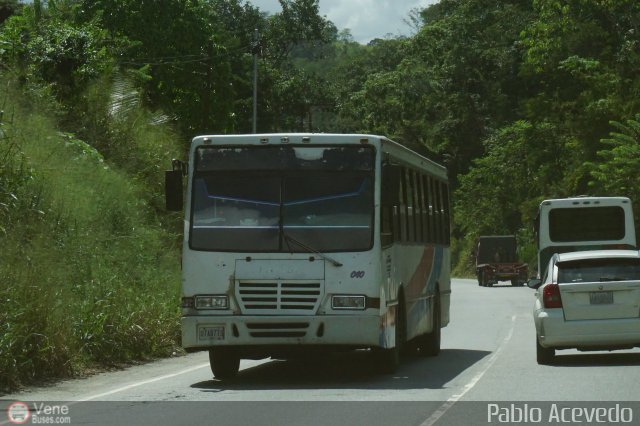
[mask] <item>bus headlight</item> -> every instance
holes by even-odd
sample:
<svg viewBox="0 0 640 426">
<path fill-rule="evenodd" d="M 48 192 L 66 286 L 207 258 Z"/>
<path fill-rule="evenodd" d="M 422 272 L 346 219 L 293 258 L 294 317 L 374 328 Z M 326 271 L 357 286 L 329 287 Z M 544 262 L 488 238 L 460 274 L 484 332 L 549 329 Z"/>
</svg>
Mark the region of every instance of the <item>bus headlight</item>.
<svg viewBox="0 0 640 426">
<path fill-rule="evenodd" d="M 195 309 L 228 309 L 229 305 L 229 300 L 227 295 L 201 295 L 195 297 Z"/>
<path fill-rule="evenodd" d="M 339 310 L 364 310 L 366 307 L 366 297 L 363 295 L 332 295 L 332 309 Z"/>
</svg>

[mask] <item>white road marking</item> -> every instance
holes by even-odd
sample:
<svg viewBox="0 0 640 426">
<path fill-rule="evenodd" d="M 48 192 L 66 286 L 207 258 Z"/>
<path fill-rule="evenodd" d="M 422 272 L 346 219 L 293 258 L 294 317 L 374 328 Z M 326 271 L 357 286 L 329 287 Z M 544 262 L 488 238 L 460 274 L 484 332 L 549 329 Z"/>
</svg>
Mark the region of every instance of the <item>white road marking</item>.
<svg viewBox="0 0 640 426">
<path fill-rule="evenodd" d="M 202 368 L 209 367 L 210 363 L 205 363 L 171 374 L 166 375 L 147 380 L 142 381 L 134 383 L 106 392 L 94 395 L 84 398 L 76 400 L 77 402 L 81 402 L 93 400 L 127 390 L 133 388 L 174 377 L 197 370 Z"/>
<path fill-rule="evenodd" d="M 503 340 L 498 348 L 491 356 L 482 370 L 475 375 L 463 388 L 461 393 L 453 395 L 444 403 L 428 418 L 419 426 L 431 426 L 437 422 L 444 414 L 470 390 L 474 387 L 495 362 L 511 338 L 514 332 L 516 316 L 514 314 L 511 318 L 511 326 L 507 335 Z"/>
<path fill-rule="evenodd" d="M 210 363 L 205 363 L 179 371 L 175 373 L 162 376 L 151 379 L 133 383 L 116 389 L 76 400 L 65 404 L 67 406 L 72 406 L 81 402 L 90 401 L 140 386 L 174 377 L 200 369 L 207 367 L 209 367 Z M 9 423 L 8 419 L 7 421 L 0 421 L 0 426 L 3 426 Z"/>
</svg>

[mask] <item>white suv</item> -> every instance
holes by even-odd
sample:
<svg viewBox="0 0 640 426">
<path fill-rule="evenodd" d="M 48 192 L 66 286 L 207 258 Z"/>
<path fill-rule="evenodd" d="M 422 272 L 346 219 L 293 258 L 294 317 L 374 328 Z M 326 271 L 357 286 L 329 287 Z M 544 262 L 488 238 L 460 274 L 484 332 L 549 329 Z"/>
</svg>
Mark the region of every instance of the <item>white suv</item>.
<svg viewBox="0 0 640 426">
<path fill-rule="evenodd" d="M 543 279 L 533 279 L 528 282 L 529 287 L 536 289 L 536 299 L 533 312 L 536 332 L 537 363 L 542 364 L 549 364 L 554 361 L 556 349 L 576 348 L 581 351 L 627 349 L 640 346 L 640 252 L 636 250 L 595 250 L 554 254 L 551 259 Z"/>
</svg>

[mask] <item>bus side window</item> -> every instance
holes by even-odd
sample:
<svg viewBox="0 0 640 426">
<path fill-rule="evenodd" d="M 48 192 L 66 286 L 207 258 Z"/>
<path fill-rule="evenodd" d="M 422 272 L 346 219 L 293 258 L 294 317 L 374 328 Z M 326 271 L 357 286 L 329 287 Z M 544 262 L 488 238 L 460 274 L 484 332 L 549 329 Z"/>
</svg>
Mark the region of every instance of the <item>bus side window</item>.
<svg viewBox="0 0 640 426">
<path fill-rule="evenodd" d="M 404 179 L 405 186 L 404 187 L 405 200 L 407 215 L 407 236 L 406 241 L 410 242 L 415 241 L 415 205 L 413 199 L 414 187 L 412 177 L 412 172 L 409 168 L 405 168 Z"/>
<path fill-rule="evenodd" d="M 441 243 L 441 212 L 440 199 L 439 188 L 440 182 L 434 179 L 433 182 L 434 211 L 435 241 L 437 244 Z"/>
<path fill-rule="evenodd" d="M 418 218 L 419 224 L 419 228 L 418 241 L 423 242 L 427 242 L 426 236 L 427 232 L 426 231 L 427 222 L 426 217 L 426 210 L 424 192 L 424 176 L 418 173 L 416 175 L 417 182 L 416 183 L 418 206 L 419 204 L 419 214 Z"/>
<path fill-rule="evenodd" d="M 429 193 L 428 187 L 429 183 L 429 177 L 425 175 L 426 176 L 422 176 L 422 180 L 421 191 L 423 207 L 423 242 L 430 242 L 431 230 L 430 232 L 431 220 L 430 218 Z"/>
<path fill-rule="evenodd" d="M 450 244 L 451 224 L 451 217 L 450 208 L 451 210 L 449 195 L 449 188 L 447 183 L 443 183 L 443 190 L 442 194 L 443 198 L 444 218 L 444 234 L 445 232 L 444 239 L 445 237 L 444 244 Z"/>
<path fill-rule="evenodd" d="M 433 232 L 433 243 L 441 243 L 440 233 L 441 223 L 441 219 L 439 199 L 439 183 L 436 179 L 432 179 L 432 202 L 434 215 L 433 216 Z"/>
<path fill-rule="evenodd" d="M 391 244 L 394 240 L 394 229 L 393 224 L 394 216 L 393 212 L 394 206 L 386 205 L 382 205 L 380 211 L 381 224 L 380 228 L 381 236 L 381 242 L 382 246 L 386 246 Z"/>
<path fill-rule="evenodd" d="M 445 244 L 445 212 L 443 202 L 443 197 L 442 195 L 444 187 L 443 183 L 440 181 L 436 181 L 436 194 L 437 216 L 437 242 L 441 244 Z"/>
<path fill-rule="evenodd" d="M 400 175 L 402 170 L 399 166 L 388 164 L 383 164 L 381 180 L 381 204 L 380 211 L 381 221 L 380 228 L 382 245 L 385 246 L 400 239 L 400 217 L 399 213 L 400 195 Z"/>
<path fill-rule="evenodd" d="M 400 186 L 399 209 L 400 229 L 399 240 L 404 242 L 408 241 L 409 229 L 408 231 L 407 208 L 406 185 L 406 177 L 404 172 L 404 168 L 402 168 L 402 172 L 400 175 Z"/>
<path fill-rule="evenodd" d="M 422 239 L 421 234 L 422 234 L 421 211 L 420 203 L 419 199 L 418 174 L 416 171 L 412 170 L 410 175 L 412 183 L 413 212 L 414 226 L 414 235 L 413 241 L 420 242 Z"/>
<path fill-rule="evenodd" d="M 425 179 L 425 199 L 427 211 L 427 237 L 426 242 L 432 243 L 435 241 L 434 234 L 435 234 L 434 227 L 434 213 L 433 202 L 432 179 L 429 175 Z"/>
</svg>

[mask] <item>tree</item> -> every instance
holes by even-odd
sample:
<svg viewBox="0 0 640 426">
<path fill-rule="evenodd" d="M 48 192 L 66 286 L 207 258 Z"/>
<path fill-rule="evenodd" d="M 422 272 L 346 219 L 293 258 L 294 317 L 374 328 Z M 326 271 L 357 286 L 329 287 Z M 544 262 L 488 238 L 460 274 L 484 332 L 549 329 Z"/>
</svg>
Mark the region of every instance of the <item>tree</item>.
<svg viewBox="0 0 640 426">
<path fill-rule="evenodd" d="M 185 133 L 225 131 L 231 127 L 231 112 L 234 98 L 229 50 L 225 44 L 228 38 L 228 22 L 218 26 L 221 20 L 214 6 L 223 2 L 187 2 L 179 0 L 167 0 L 160 9 L 155 3 L 129 0 L 109 0 L 89 1 L 83 0 L 78 17 L 85 21 L 97 20 L 114 36 L 125 36 L 131 43 L 118 65 L 127 68 L 140 68 L 146 66 L 150 77 L 144 86 L 148 104 L 162 108 L 175 115 L 179 126 Z M 231 12 L 224 10 L 219 15 L 224 15 Z"/>
<path fill-rule="evenodd" d="M 14 66 L 22 75 L 22 82 L 33 87 L 43 86 L 56 95 L 57 99 L 70 107 L 66 110 L 73 109 L 74 102 L 90 81 L 110 67 L 113 54 L 117 44 L 99 27 L 90 22 L 78 25 L 61 18 L 54 9 L 41 9 L 39 1 L 24 7 L 21 15 L 14 15 L 5 22 L 0 33 L 0 41 L 5 48 L 0 50 L 0 55 L 10 66 Z"/>
<path fill-rule="evenodd" d="M 21 4 L 16 0 L 0 0 L 0 25 L 7 19 L 11 16 L 19 12 L 21 8 Z"/>
<path fill-rule="evenodd" d="M 472 167 L 468 173 L 460 177 L 460 185 L 455 194 L 455 222 L 461 235 L 474 236 L 485 234 L 514 234 L 522 227 L 532 222 L 538 204 L 545 196 L 564 196 L 564 171 L 571 157 L 571 151 L 565 149 L 568 145 L 562 132 L 551 123 L 534 124 L 524 121 L 518 121 L 495 132 L 485 143 L 486 155 L 475 160 Z"/>
<path fill-rule="evenodd" d="M 318 72 L 317 60 L 331 54 L 328 44 L 337 38 L 337 29 L 332 23 L 319 15 L 318 0 L 280 0 L 282 12 L 266 17 L 266 26 L 261 30 L 259 78 L 258 85 L 258 123 L 259 131 L 300 131 L 317 129 L 314 123 L 314 115 L 332 104 L 330 84 L 322 77 L 322 71 Z"/>
<path fill-rule="evenodd" d="M 531 17 L 530 3 L 519 0 L 506 1 L 488 0 L 443 0 L 422 11 L 423 25 L 415 36 L 408 39 L 384 40 L 379 42 L 363 55 L 361 61 L 350 64 L 353 68 L 347 78 L 357 74 L 354 79 L 359 85 L 341 84 L 346 90 L 339 95 L 339 119 L 351 123 L 354 128 L 383 132 L 407 145 L 424 147 L 448 166 L 454 188 L 458 175 L 468 170 L 473 159 L 483 155 L 482 140 L 494 130 L 518 118 L 518 103 L 527 89 L 517 73 L 522 54 L 517 45 L 522 27 Z"/>
<path fill-rule="evenodd" d="M 596 2 L 592 1 L 574 0 L 560 2 L 549 0 L 538 0 L 534 2 L 538 17 L 528 25 L 523 32 L 522 44 L 526 49 L 521 73 L 528 82 L 533 93 L 523 104 L 524 116 L 530 120 L 546 120 L 557 124 L 573 135 L 574 162 L 569 170 L 568 189 L 574 193 L 584 193 L 588 190 L 589 172 L 583 163 L 596 161 L 601 139 L 606 136 L 611 121 L 639 110 L 640 81 L 637 77 L 637 70 L 640 63 L 640 26 L 640 3 L 630 0 Z"/>
<path fill-rule="evenodd" d="M 609 137 L 601 140 L 603 147 L 598 152 L 598 156 L 602 161 L 585 164 L 589 170 L 593 179 L 590 183 L 591 188 L 602 193 L 613 196 L 617 195 L 630 197 L 634 205 L 634 210 L 636 217 L 636 224 L 640 223 L 640 188 L 637 183 L 640 166 L 640 114 L 637 114 L 634 119 L 629 119 L 624 122 L 613 121 L 609 124 L 615 129 L 609 133 Z"/>
<path fill-rule="evenodd" d="M 267 19 L 267 27 L 264 31 L 263 44 L 263 58 L 273 66 L 279 67 L 290 58 L 290 54 L 296 46 L 305 45 L 309 47 L 331 41 L 335 36 L 334 31 L 336 27 L 319 15 L 319 0 L 278 0 L 283 10 Z"/>
</svg>

